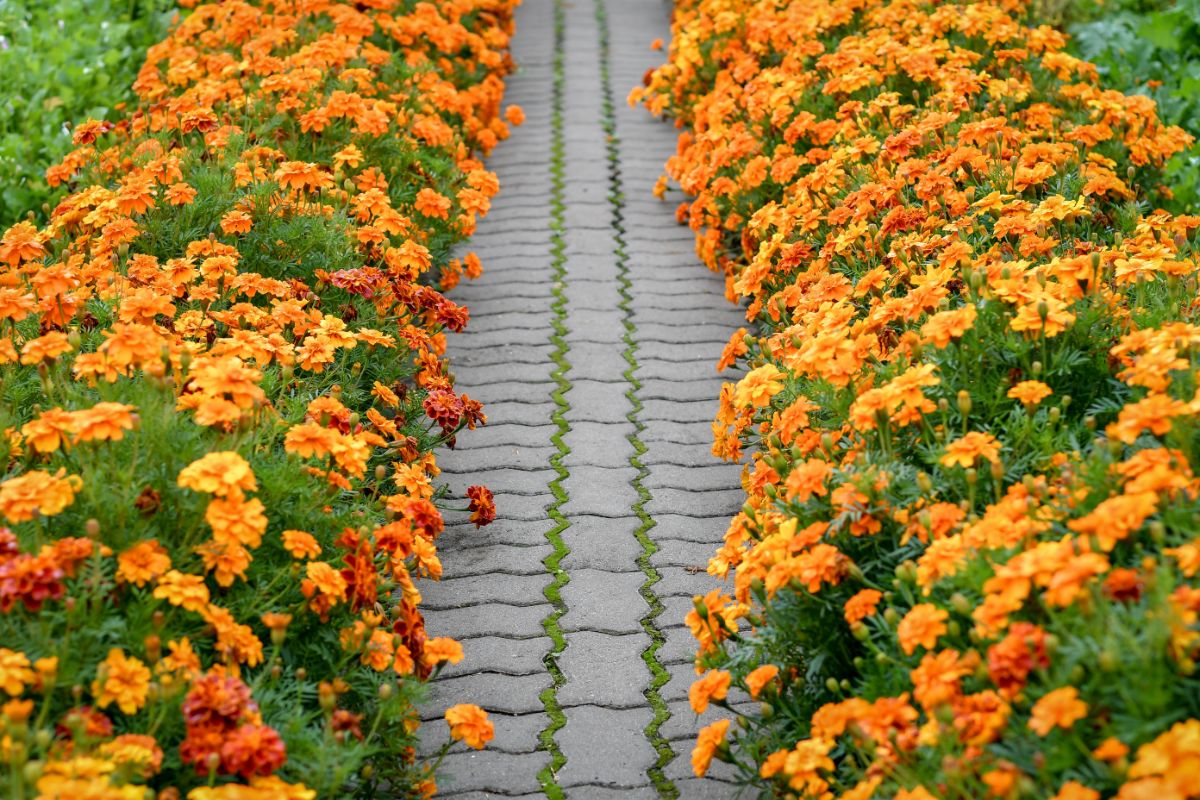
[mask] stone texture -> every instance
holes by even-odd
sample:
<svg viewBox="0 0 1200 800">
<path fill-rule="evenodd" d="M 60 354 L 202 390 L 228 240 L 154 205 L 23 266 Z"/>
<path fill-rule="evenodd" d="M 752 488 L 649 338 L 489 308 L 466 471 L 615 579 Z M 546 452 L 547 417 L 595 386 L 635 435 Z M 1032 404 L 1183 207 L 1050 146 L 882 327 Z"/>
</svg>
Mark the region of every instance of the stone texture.
<svg viewBox="0 0 1200 800">
<path fill-rule="evenodd" d="M 738 794 L 718 767 L 708 781 L 691 777 L 688 755 L 698 727 L 716 718 L 717 708 L 698 720 L 686 705 L 695 644 L 683 622 L 695 596 L 722 586 L 704 570 L 742 500 L 739 465 L 718 465 L 710 454 L 711 424 L 722 383 L 737 377 L 715 373 L 715 362 L 732 333 L 746 324 L 743 310 L 724 301 L 724 279 L 697 263 L 692 233 L 673 220 L 678 195 L 662 203 L 651 194 L 663 162 L 675 149 L 676 129 L 624 104 L 625 95 L 662 56 L 647 47 L 653 38 L 669 35 L 668 3 L 655 0 L 580 0 L 564 2 L 562 275 L 556 278 L 550 163 L 554 49 L 553 0 L 526 0 L 518 11 L 512 57 L 521 67 L 508 81 L 506 101 L 524 106 L 527 120 L 489 159 L 503 187 L 469 247 L 481 256 L 485 274 L 456 288 L 451 297 L 472 311 L 467 332 L 449 337 L 449 353 L 459 389 L 486 403 L 489 425 L 459 435 L 456 450 L 439 454 L 453 507 L 469 485 L 484 484 L 496 491 L 498 521 L 480 530 L 453 513 L 438 543 L 445 579 L 421 584 L 429 634 L 462 639 L 466 658 L 439 674 L 421 714 L 429 723 L 421 750 L 432 753 L 447 739 L 446 726 L 436 721 L 449 703 L 477 702 L 491 713 L 497 736 L 485 752 L 453 750 L 440 768 L 439 795 L 465 800 L 542 797 L 539 773 L 552 759 L 538 739 L 550 723 L 539 695 L 554 682 L 546 663 L 556 663 L 563 680 L 555 692 L 566 721 L 553 740 L 566 761 L 554 778 L 572 800 L 647 800 L 661 796 L 648 772 L 658 757 L 647 731 L 655 715 L 647 694 L 652 674 L 642 656 L 651 641 L 641 622 L 648 615 L 639 506 L 655 521 L 646 534 L 657 548 L 647 561 L 662 576 L 650 589 L 664 608 L 652 621 L 666 639 L 657 657 L 672 677 L 659 691 L 670 714 L 657 735 L 677 753 L 663 773 L 685 800 L 728 800 Z M 555 579 L 545 562 L 553 553 L 549 532 L 556 531 L 566 549 L 557 567 L 569 579 L 561 589 L 563 650 L 557 655 L 543 625 L 556 608 L 543 594 Z M 558 430 L 555 291 L 565 300 L 564 329 L 565 431 Z M 597 2 L 606 7 L 610 48 L 607 86 L 602 73 Z M 563 530 L 549 515 L 557 480 L 566 496 L 559 509 L 569 523 Z M 639 383 L 641 433 L 632 421 L 630 370 Z M 617 134 L 610 145 L 604 129 L 606 91 L 612 99 Z M 633 325 L 636 366 L 626 358 L 627 321 Z M 632 464 L 635 434 L 645 443 L 641 471 Z M 564 447 L 560 472 L 552 466 L 558 432 Z M 622 225 L 614 225 L 612 198 L 620 198 Z M 612 170 L 610 147 L 615 145 L 619 170 Z"/>
</svg>

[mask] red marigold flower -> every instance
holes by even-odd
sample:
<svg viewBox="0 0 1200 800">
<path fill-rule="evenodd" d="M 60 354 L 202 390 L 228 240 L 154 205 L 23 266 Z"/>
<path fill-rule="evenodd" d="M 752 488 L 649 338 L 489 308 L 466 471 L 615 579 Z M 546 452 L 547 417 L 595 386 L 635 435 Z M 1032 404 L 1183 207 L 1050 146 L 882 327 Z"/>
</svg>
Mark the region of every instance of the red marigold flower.
<svg viewBox="0 0 1200 800">
<path fill-rule="evenodd" d="M 496 518 L 496 510 L 492 492 L 484 486 L 476 485 L 468 487 L 466 494 L 470 500 L 469 508 L 471 521 L 479 528 L 490 524 Z"/>
</svg>

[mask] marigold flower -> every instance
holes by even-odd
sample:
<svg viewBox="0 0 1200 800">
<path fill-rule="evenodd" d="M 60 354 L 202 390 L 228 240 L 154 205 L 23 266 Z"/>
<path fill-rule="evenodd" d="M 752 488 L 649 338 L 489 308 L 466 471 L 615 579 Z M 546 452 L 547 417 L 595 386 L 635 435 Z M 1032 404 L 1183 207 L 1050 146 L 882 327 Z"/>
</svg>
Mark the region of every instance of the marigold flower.
<svg viewBox="0 0 1200 800">
<path fill-rule="evenodd" d="M 445 713 L 445 718 L 450 728 L 450 736 L 456 741 L 462 741 L 474 749 L 482 749 L 494 736 L 494 728 L 483 709 L 473 704 L 459 704 L 449 708 Z"/>
<path fill-rule="evenodd" d="M 1025 380 L 1012 387 L 1007 393 L 1008 398 L 1017 400 L 1030 409 L 1052 394 L 1052 390 L 1044 383 L 1034 380 Z"/>
<path fill-rule="evenodd" d="M 948 612 L 930 603 L 923 603 L 915 606 L 902 618 L 897 628 L 897 635 L 902 649 L 906 655 L 912 655 L 918 645 L 928 650 L 935 648 L 938 638 L 947 631 L 946 621 L 949 617 Z"/>
<path fill-rule="evenodd" d="M 281 533 L 284 548 L 296 559 L 315 558 L 321 554 L 321 548 L 314 537 L 307 532 L 295 530 L 286 530 Z"/>
<path fill-rule="evenodd" d="M 736 386 L 734 396 L 734 403 L 740 407 L 753 407 L 758 408 L 768 405 L 773 397 L 783 391 L 784 387 L 782 381 L 786 374 L 771 364 L 767 364 L 753 370 L 740 380 Z"/>
<path fill-rule="evenodd" d="M 724 745 L 724 740 L 730 724 L 730 720 L 722 719 L 708 725 L 701 729 L 691 755 L 691 763 L 695 776 L 701 778 L 705 776 L 718 749 Z"/>
<path fill-rule="evenodd" d="M 731 680 L 731 676 L 729 672 L 721 670 L 710 670 L 702 677 L 693 682 L 690 687 L 688 695 L 691 708 L 697 714 L 701 714 L 707 709 L 710 702 L 724 700 L 727 695 Z"/>
<path fill-rule="evenodd" d="M 460 663 L 464 657 L 463 646 L 457 641 L 446 636 L 427 639 L 424 646 L 423 656 L 427 664 L 431 666 L 444 662 L 455 664 Z"/>
<path fill-rule="evenodd" d="M 1055 727 L 1069 729 L 1078 721 L 1087 715 L 1088 705 L 1078 698 L 1078 689 L 1069 686 L 1056 689 L 1039 698 L 1032 709 L 1028 727 L 1044 738 Z"/>
<path fill-rule="evenodd" d="M 180 487 L 186 488 L 224 498 L 241 498 L 243 493 L 257 490 L 257 483 L 249 463 L 238 453 L 231 451 L 209 453 L 185 467 L 179 474 L 177 482 Z"/>
<path fill-rule="evenodd" d="M 0 688 L 9 695 L 14 697 L 22 695 L 26 687 L 33 684 L 37 677 L 31 666 L 31 662 L 24 653 L 0 647 Z"/>
<path fill-rule="evenodd" d="M 171 561 L 167 550 L 155 540 L 153 539 L 138 543 L 118 556 L 117 578 L 140 587 L 141 587 L 165 574 L 171 567 Z"/>
<path fill-rule="evenodd" d="M 972 431 L 946 445 L 946 451 L 939 461 L 944 466 L 951 467 L 956 465 L 969 468 L 973 466 L 981 458 L 993 463 L 999 463 L 1000 444 L 992 434 Z"/>
<path fill-rule="evenodd" d="M 104 708 L 115 702 L 122 712 L 128 715 L 136 714 L 145 704 L 149 691 L 151 672 L 137 657 L 127 656 L 120 648 L 113 648 L 98 669 L 96 678 L 92 685 L 92 692 L 99 707 Z"/>
<path fill-rule="evenodd" d="M 848 624 L 853 624 L 875 614 L 879 602 L 882 598 L 882 592 L 872 589 L 862 589 L 844 603 L 844 616 Z"/>
<path fill-rule="evenodd" d="M 489 524 L 496 519 L 496 510 L 492 492 L 484 486 L 469 486 L 466 493 L 470 501 L 468 508 L 471 520 L 478 529 Z"/>
<path fill-rule="evenodd" d="M 0 512 L 13 524 L 31 520 L 37 514 L 47 517 L 56 515 L 73 503 L 77 492 L 82 488 L 82 480 L 78 476 L 65 474 L 65 470 L 60 469 L 53 475 L 41 470 L 33 470 L 0 483 Z"/>
<path fill-rule="evenodd" d="M 779 673 L 779 667 L 769 664 L 760 666 L 748 673 L 744 679 L 748 690 L 752 698 L 757 699 L 764 688 L 776 678 Z"/>
</svg>

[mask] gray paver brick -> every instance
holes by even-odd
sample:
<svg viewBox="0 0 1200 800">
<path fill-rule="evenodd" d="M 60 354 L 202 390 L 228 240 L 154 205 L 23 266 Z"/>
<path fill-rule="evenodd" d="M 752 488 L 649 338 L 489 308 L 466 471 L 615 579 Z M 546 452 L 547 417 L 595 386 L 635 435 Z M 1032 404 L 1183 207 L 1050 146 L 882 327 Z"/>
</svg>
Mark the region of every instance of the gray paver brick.
<svg viewBox="0 0 1200 800">
<path fill-rule="evenodd" d="M 646 577 L 641 572 L 613 573 L 592 569 L 580 569 L 572 573 L 570 581 L 561 591 L 568 610 L 559 622 L 563 630 L 569 632 L 586 630 L 617 634 L 636 633 L 642 630 L 640 619 L 650 610 L 638 592 Z"/>
<path fill-rule="evenodd" d="M 654 762 L 656 753 L 646 746 L 643 738 L 638 735 L 654 717 L 649 707 L 626 710 L 613 710 L 592 706 L 574 708 L 569 712 L 566 725 L 558 734 L 558 742 L 568 760 L 559 774 L 561 785 L 568 786 L 586 784 L 619 787 L 635 787 L 646 783 L 646 771 Z"/>
<path fill-rule="evenodd" d="M 580 631 L 570 637 L 568 646 L 558 660 L 566 681 L 558 690 L 559 701 L 564 708 L 581 705 L 597 705 L 609 708 L 636 708 L 647 704 L 642 690 L 649 683 L 650 672 L 640 656 L 650 643 L 649 637 L 643 633 L 616 636 L 588 631 Z"/>
<path fill-rule="evenodd" d="M 657 796 L 646 771 L 657 755 L 643 732 L 653 715 L 642 694 L 650 676 L 640 654 L 649 640 L 639 621 L 650 610 L 643 599 L 632 470 L 625 333 L 610 195 L 612 189 L 594 0 L 565 3 L 564 185 L 564 283 L 554 284 L 549 163 L 554 49 L 550 0 L 527 0 L 519 9 L 512 51 L 520 69 L 509 79 L 506 100 L 526 107 L 526 124 L 500 145 L 489 163 L 503 188 L 468 247 L 484 260 L 484 276 L 456 287 L 451 298 L 469 307 L 473 318 L 465 334 L 449 336 L 449 353 L 459 389 L 485 402 L 491 425 L 459 436 L 460 451 L 442 453 L 443 478 L 456 496 L 473 483 L 495 490 L 499 520 L 478 531 L 455 511 L 438 543 L 446 580 L 422 582 L 430 634 L 460 637 L 468 657 L 439 676 L 432 695 L 446 702 L 475 701 L 492 711 L 497 735 L 489 752 L 454 752 L 443 764 L 440 794 L 465 800 L 540 796 L 538 774 L 550 756 L 537 748 L 537 735 L 548 723 L 537 694 L 550 683 L 542 661 L 552 646 L 541 625 L 551 608 L 541 593 L 551 579 L 543 562 L 552 551 L 548 543 L 552 444 L 554 288 L 565 297 L 568 399 L 563 512 L 571 524 L 560 534 L 569 551 L 559 565 L 571 578 L 562 591 L 567 649 L 557 658 L 568 680 L 557 692 L 568 718 L 555 740 L 568 761 L 556 778 L 572 800 L 647 800 Z M 665 609 L 655 620 L 667 639 L 658 656 L 674 675 L 662 695 L 674 699 L 663 733 L 680 755 L 666 769 L 685 800 L 727 800 L 736 790 L 721 781 L 690 778 L 689 743 L 699 725 L 685 704 L 694 643 L 683 624 L 692 596 L 723 585 L 702 570 L 740 504 L 740 465 L 721 465 L 710 455 L 710 424 L 722 382 L 737 378 L 715 373 L 715 362 L 733 330 L 746 324 L 743 310 L 724 299 L 725 279 L 697 264 L 693 232 L 674 223 L 675 207 L 686 198 L 673 189 L 664 203 L 650 193 L 678 131 L 623 103 L 625 92 L 663 55 L 648 50 L 649 39 L 668 32 L 668 4 L 638 0 L 606 0 L 610 22 L 609 83 L 618 130 L 623 227 L 638 364 L 649 510 L 658 524 L 647 533 L 660 548 L 650 561 L 663 575 L 655 588 Z M 446 739 L 445 724 L 432 721 L 421 750 L 429 752 Z"/>
</svg>

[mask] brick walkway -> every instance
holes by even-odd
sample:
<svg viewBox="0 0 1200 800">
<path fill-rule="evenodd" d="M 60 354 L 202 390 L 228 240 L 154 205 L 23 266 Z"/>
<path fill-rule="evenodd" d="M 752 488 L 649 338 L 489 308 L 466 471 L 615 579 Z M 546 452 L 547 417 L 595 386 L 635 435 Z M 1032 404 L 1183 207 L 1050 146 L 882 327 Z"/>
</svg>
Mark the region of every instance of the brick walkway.
<svg viewBox="0 0 1200 800">
<path fill-rule="evenodd" d="M 694 644 L 682 622 L 693 597 L 718 585 L 703 569 L 742 499 L 738 467 L 716 463 L 709 453 L 711 420 L 721 383 L 712 365 L 742 315 L 723 300 L 723 281 L 697 264 L 690 232 L 674 223 L 674 202 L 660 203 L 650 193 L 664 159 L 674 150 L 675 130 L 624 104 L 627 93 L 662 56 L 648 49 L 652 38 L 670 35 L 666 0 L 526 0 L 518 13 L 514 57 L 520 66 L 505 99 L 523 106 L 528 119 L 489 161 L 502 183 L 501 195 L 471 244 L 486 265 L 483 279 L 455 290 L 454 298 L 471 307 L 471 325 L 449 345 L 459 388 L 486 403 L 489 425 L 461 436 L 461 449 L 439 458 L 456 497 L 474 482 L 495 490 L 499 520 L 483 530 L 452 524 L 438 543 L 447 579 L 422 586 L 429 633 L 462 639 L 467 659 L 435 682 L 427 710 L 431 720 L 452 702 L 475 702 L 490 711 L 497 736 L 486 751 L 452 754 L 443 763 L 442 795 L 471 800 L 488 797 L 651 798 L 732 798 L 732 785 L 692 777 L 689 755 L 697 727 L 716 718 L 714 709 L 699 721 L 686 703 Z M 446 726 L 435 722 L 426 728 L 427 746 L 437 746 Z"/>
</svg>

